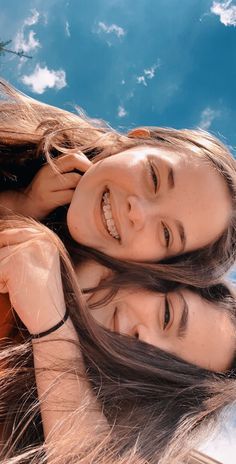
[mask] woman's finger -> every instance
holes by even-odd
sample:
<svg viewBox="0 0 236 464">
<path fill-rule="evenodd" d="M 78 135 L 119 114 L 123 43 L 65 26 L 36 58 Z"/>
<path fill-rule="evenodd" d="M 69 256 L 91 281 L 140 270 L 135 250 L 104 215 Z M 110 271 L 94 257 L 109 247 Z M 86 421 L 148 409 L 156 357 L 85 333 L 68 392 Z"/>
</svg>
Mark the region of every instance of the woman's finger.
<svg viewBox="0 0 236 464">
<path fill-rule="evenodd" d="M 63 190 L 55 192 L 54 192 L 50 195 L 50 199 L 51 203 L 55 206 L 53 207 L 56 208 L 60 206 L 66 205 L 71 203 L 72 198 L 74 194 L 74 189 L 66 189 L 68 190 Z"/>
<path fill-rule="evenodd" d="M 55 160 L 55 164 L 58 169 L 59 169 L 61 173 L 64 173 L 72 171 L 77 169 L 78 170 L 82 172 L 86 172 L 92 165 L 91 161 L 89 161 L 87 157 L 81 152 L 82 153 L 76 154 L 71 154 L 63 156 Z"/>
<path fill-rule="evenodd" d="M 75 189 L 81 177 L 79 174 L 72 172 L 65 172 L 67 173 L 56 175 L 55 174 L 55 178 L 50 182 L 50 188 L 51 192 L 57 192 L 69 189 Z"/>
</svg>

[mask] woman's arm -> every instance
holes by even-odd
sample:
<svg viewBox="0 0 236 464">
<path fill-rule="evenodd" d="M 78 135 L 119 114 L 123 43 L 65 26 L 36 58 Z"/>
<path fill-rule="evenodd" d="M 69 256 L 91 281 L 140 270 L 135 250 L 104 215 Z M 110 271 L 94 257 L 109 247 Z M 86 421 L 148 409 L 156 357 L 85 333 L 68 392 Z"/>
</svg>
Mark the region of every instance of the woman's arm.
<svg viewBox="0 0 236 464">
<path fill-rule="evenodd" d="M 34 362 L 37 387 L 44 432 L 45 442 L 48 448 L 48 456 L 58 460 L 60 456 L 74 457 L 80 453 L 82 444 L 87 442 L 96 435 L 100 435 L 108 429 L 106 421 L 99 407 L 86 379 L 83 360 L 78 348 L 78 338 L 72 323 L 69 319 L 66 323 L 55 332 L 43 338 L 42 341 L 33 341 Z M 73 369 L 73 363 L 76 363 L 76 370 Z M 81 376 L 80 378 L 76 372 L 80 371 Z M 64 436 L 64 440 L 60 439 Z"/>
<path fill-rule="evenodd" d="M 76 455 L 79 451 L 82 444 L 91 436 L 101 433 L 107 429 L 107 423 L 97 404 L 85 376 L 83 361 L 79 347 L 79 340 L 70 318 L 58 330 L 40 339 L 33 340 L 33 348 L 36 380 L 44 430 L 45 441 L 48 448 L 49 456 L 56 458 L 62 455 Z M 30 333 L 40 333 L 54 326 L 65 316 L 65 304 L 61 280 L 59 256 L 57 248 L 49 239 L 36 231 L 11 230 L 6 233 L 0 231 L 0 240 L 2 244 L 0 251 L 0 292 L 9 292 L 12 305 L 26 326 Z M 84 416 L 81 415 L 81 407 L 84 403 L 87 407 Z M 61 441 L 62 436 L 69 439 Z M 80 372 L 81 376 L 76 375 Z"/>
</svg>

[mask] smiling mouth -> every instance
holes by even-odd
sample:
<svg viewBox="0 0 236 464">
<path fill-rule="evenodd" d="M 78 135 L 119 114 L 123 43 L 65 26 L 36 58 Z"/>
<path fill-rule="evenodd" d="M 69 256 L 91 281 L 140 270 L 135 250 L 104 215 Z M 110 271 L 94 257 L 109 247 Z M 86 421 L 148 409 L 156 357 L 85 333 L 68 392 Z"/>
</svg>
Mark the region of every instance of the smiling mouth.
<svg viewBox="0 0 236 464">
<path fill-rule="evenodd" d="M 111 204 L 110 199 L 110 193 L 109 189 L 106 188 L 106 189 L 102 196 L 101 206 L 103 223 L 107 231 L 112 237 L 118 241 L 120 241 L 120 236 L 118 232 L 117 228 L 112 212 Z"/>
</svg>

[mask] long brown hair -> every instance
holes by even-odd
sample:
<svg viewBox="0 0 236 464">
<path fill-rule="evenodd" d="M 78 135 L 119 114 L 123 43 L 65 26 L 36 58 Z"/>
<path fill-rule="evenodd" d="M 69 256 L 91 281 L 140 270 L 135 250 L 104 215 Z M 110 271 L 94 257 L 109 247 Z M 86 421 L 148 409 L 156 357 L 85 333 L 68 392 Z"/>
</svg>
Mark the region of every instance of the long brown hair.
<svg viewBox="0 0 236 464">
<path fill-rule="evenodd" d="M 40 103 L 20 93 L 4 81 L 0 81 L 0 87 L 2 95 L 0 102 L 0 173 L 6 176 L 11 176 L 11 167 L 14 162 L 23 165 L 30 159 L 42 157 L 53 165 L 53 156 L 81 150 L 94 162 L 135 146 L 148 145 L 177 151 L 184 155 L 193 154 L 212 166 L 222 177 L 228 188 L 232 204 L 232 212 L 230 222 L 220 238 L 213 243 L 201 249 L 157 263 L 131 263 L 112 259 L 95 250 L 82 247 L 76 243 L 81 259 L 91 253 L 91 257 L 96 259 L 112 268 L 115 272 L 114 277 L 126 272 L 125 282 L 133 279 L 133 283 L 137 282 L 137 275 L 142 274 L 144 270 L 154 280 L 165 277 L 170 281 L 182 282 L 201 287 L 215 283 L 233 263 L 235 259 L 236 239 L 236 163 L 226 147 L 217 139 L 207 132 L 196 130 L 180 130 L 152 127 L 148 128 L 148 135 L 136 137 L 118 133 L 101 121 L 90 120 L 83 115 L 77 115 L 64 110 Z M 62 241 L 68 231 L 63 231 L 62 222 L 66 224 L 65 210 L 61 217 L 56 215 L 48 223 L 61 235 Z"/>
<path fill-rule="evenodd" d="M 81 443 L 81 451 L 78 457 L 63 457 L 61 462 L 72 463 L 80 462 L 102 464 L 138 463 L 143 464 L 172 464 L 180 462 L 197 440 L 197 433 L 201 428 L 215 421 L 218 413 L 225 406 L 235 400 L 236 390 L 236 378 L 235 365 L 226 373 L 214 373 L 186 362 L 179 358 L 138 340 L 112 333 L 100 327 L 93 321 L 85 304 L 81 302 L 81 296 L 73 269 L 65 249 L 52 232 L 48 232 L 60 250 L 62 279 L 66 304 L 80 341 L 79 348 L 82 352 L 86 368 L 86 375 L 110 425 L 110 432 L 104 435 L 92 435 L 85 447 Z M 0 351 L 2 367 L 0 379 L 0 414 L 1 422 L 5 421 L 5 446 L 2 451 L 2 463 L 41 463 L 46 462 L 43 436 L 35 383 L 31 346 L 27 338 L 27 332 L 22 331 L 26 341 L 21 344 L 10 344 Z M 235 325 L 236 303 L 234 295 L 224 282 L 202 291 L 202 296 L 210 301 L 219 302 L 219 309 L 227 310 Z M 0 221 L 0 228 L 25 227 L 34 221 L 27 219 L 11 218 Z M 73 359 L 70 366 L 63 366 L 68 375 L 82 376 Z M 34 227 L 43 228 L 43 225 L 33 223 Z M 74 413 L 83 414 L 83 409 Z M 68 397 L 68 408 L 71 401 Z M 63 436 L 61 440 L 70 438 Z"/>
</svg>

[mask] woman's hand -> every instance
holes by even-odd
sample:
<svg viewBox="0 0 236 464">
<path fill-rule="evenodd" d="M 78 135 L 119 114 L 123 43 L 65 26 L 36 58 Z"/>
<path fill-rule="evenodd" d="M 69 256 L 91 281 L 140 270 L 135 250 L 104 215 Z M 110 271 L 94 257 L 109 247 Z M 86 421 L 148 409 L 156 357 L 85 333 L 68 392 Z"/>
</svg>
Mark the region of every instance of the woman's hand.
<svg viewBox="0 0 236 464">
<path fill-rule="evenodd" d="M 9 293 L 11 304 L 30 333 L 38 333 L 47 330 L 56 324 L 64 317 L 65 311 L 65 305 L 61 279 L 59 253 L 56 245 L 53 241 L 53 235 L 45 230 L 42 226 L 31 227 L 8 229 L 0 231 L 0 293 Z"/>
<path fill-rule="evenodd" d="M 30 185 L 24 190 L 25 200 L 25 215 L 33 217 L 37 219 L 41 219 L 45 217 L 56 208 L 70 203 L 75 189 L 82 175 L 75 171 L 78 170 L 83 173 L 87 171 L 92 164 L 82 152 L 81 153 L 62 156 L 54 161 L 55 170 L 51 165 L 47 164 L 42 167 L 33 179 Z"/>
</svg>

